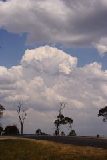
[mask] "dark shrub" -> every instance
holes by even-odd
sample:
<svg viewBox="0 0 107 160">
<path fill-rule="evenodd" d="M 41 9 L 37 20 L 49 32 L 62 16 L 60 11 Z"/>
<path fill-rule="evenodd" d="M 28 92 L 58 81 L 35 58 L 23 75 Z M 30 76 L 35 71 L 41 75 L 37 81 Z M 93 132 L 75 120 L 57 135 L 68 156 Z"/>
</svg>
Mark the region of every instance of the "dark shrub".
<svg viewBox="0 0 107 160">
<path fill-rule="evenodd" d="M 37 129 L 35 133 L 37 136 L 38 136 L 42 134 L 41 129 Z"/>
<path fill-rule="evenodd" d="M 7 135 L 18 135 L 19 133 L 19 128 L 18 130 L 17 126 L 13 125 L 14 126 L 6 126 L 5 131 L 4 129 L 4 134 Z"/>
<path fill-rule="evenodd" d="M 76 136 L 76 134 L 75 130 L 71 130 L 68 136 Z"/>
</svg>

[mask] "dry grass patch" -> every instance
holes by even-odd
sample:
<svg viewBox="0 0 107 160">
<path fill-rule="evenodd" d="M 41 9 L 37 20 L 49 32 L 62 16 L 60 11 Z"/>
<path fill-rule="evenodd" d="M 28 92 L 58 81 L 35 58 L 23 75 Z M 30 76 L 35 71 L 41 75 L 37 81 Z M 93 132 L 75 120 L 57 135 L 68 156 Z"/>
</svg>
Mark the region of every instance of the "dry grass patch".
<svg viewBox="0 0 107 160">
<path fill-rule="evenodd" d="M 99 148 L 89 147 L 79 147 L 81 146 L 68 145 L 57 143 L 45 141 L 40 141 L 25 139 L 13 139 L 9 140 L 0 140 L 0 160 L 107 160 L 107 150 Z"/>
</svg>

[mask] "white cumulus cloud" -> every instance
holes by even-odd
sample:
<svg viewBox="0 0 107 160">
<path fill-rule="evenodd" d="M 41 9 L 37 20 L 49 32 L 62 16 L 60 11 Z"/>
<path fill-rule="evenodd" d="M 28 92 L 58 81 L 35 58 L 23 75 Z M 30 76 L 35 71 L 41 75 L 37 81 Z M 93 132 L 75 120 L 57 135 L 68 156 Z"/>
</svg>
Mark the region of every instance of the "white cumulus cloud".
<svg viewBox="0 0 107 160">
<path fill-rule="evenodd" d="M 99 42 L 95 44 L 96 47 L 100 54 L 103 55 L 106 53 L 107 53 L 107 38 L 101 38 Z"/>
<path fill-rule="evenodd" d="M 28 124 L 25 130 L 29 132 L 40 125 L 43 129 L 52 130 L 52 125 L 54 131 L 54 127 L 52 123 L 57 115 L 58 107 L 59 102 L 62 101 L 67 102 L 67 107 L 65 110 L 66 114 L 70 116 L 74 119 L 74 125 L 77 130 L 79 134 L 83 134 L 87 132 L 89 134 L 95 134 L 98 130 L 102 134 L 104 129 L 101 120 L 97 116 L 99 108 L 105 106 L 107 103 L 107 70 L 102 70 L 102 66 L 96 62 L 92 63 L 93 64 L 88 64 L 82 67 L 77 67 L 77 58 L 69 55 L 63 51 L 58 49 L 47 46 L 37 48 L 30 50 L 26 50 L 18 66 L 12 66 L 11 68 L 7 68 L 0 65 L 0 103 L 5 104 L 7 112 L 4 118 L 5 119 L 5 123 L 9 123 L 9 119 L 11 123 L 17 123 L 17 115 L 14 114 L 18 101 L 23 100 L 24 105 L 28 112 L 29 113 L 27 119 Z M 87 123 L 91 125 L 87 127 Z M 11 116 L 12 112 L 14 116 Z M 102 133 L 101 129 L 102 127 Z"/>
</svg>

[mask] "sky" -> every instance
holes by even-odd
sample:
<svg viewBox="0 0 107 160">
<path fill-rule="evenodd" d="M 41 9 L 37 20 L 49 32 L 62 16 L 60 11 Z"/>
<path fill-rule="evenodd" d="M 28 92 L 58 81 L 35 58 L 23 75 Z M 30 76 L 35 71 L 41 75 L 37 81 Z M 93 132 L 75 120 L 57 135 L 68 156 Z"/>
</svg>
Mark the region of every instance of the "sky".
<svg viewBox="0 0 107 160">
<path fill-rule="evenodd" d="M 96 135 L 98 134 L 107 136 L 107 124 L 101 121 L 103 119 L 98 117 L 98 110 L 107 105 L 107 0 L 53 0 L 10 0 L 4 1 L 0 0 L 0 103 L 7 107 L 2 120 L 3 126 L 15 124 L 19 126 L 16 110 L 18 102 L 22 101 L 27 113 L 27 118 L 25 122 L 24 131 L 26 133 L 34 133 L 36 128 L 41 128 L 44 132 L 53 133 L 55 128 L 53 123 L 58 113 L 59 105 L 60 102 L 66 102 L 67 104 L 63 112 L 67 116 L 72 117 L 74 121 L 72 126 L 76 131 L 78 135 Z M 66 127 L 65 131 L 67 134 L 70 130 Z"/>
</svg>

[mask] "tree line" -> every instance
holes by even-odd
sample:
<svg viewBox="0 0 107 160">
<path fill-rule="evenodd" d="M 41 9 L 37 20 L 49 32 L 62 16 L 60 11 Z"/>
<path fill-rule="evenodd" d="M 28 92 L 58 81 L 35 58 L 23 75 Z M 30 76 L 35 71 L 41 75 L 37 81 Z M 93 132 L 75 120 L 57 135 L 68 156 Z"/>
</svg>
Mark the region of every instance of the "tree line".
<svg viewBox="0 0 107 160">
<path fill-rule="evenodd" d="M 69 117 L 63 115 L 65 114 L 62 113 L 64 108 L 66 107 L 66 103 L 62 102 L 60 102 L 58 114 L 54 122 L 55 127 L 55 131 L 54 135 L 58 136 L 59 135 L 65 136 L 64 135 L 66 134 L 62 131 L 61 130 L 61 126 L 63 126 L 68 125 L 68 126 L 70 129 L 70 131 L 68 135 L 71 136 L 76 136 L 76 134 L 75 130 L 72 130 L 73 119 Z M 27 115 L 26 111 L 24 110 L 23 103 L 19 102 L 17 106 L 17 113 L 20 125 L 20 132 L 16 125 L 10 126 L 6 126 L 4 130 L 1 123 L 0 124 L 0 136 L 2 132 L 7 135 L 8 133 L 8 135 L 17 134 L 17 135 L 19 134 L 23 135 L 23 131 L 25 119 L 26 119 Z M 103 117 L 103 121 L 106 122 L 107 120 L 107 106 L 106 106 L 102 108 L 100 108 L 98 113 L 98 117 L 102 116 Z M 5 108 L 4 106 L 0 104 L 0 119 L 2 118 L 3 114 L 4 110 L 5 112 Z M 36 130 L 36 135 L 48 135 L 44 133 L 39 129 Z"/>
<path fill-rule="evenodd" d="M 21 102 L 19 102 L 17 106 L 17 113 L 20 125 L 20 133 L 19 130 L 16 125 L 10 126 L 6 126 L 4 130 L 3 129 L 2 125 L 1 124 L 0 122 L 0 133 L 4 131 L 4 134 L 7 134 L 5 135 L 10 134 L 8 135 L 13 134 L 19 134 L 19 132 L 22 136 L 23 134 L 23 129 L 25 120 L 27 116 L 27 114 L 25 110 L 24 111 L 23 103 Z M 1 119 L 3 115 L 3 111 L 5 110 L 5 107 L 1 105 L 0 106 L 0 119 Z"/>
</svg>

